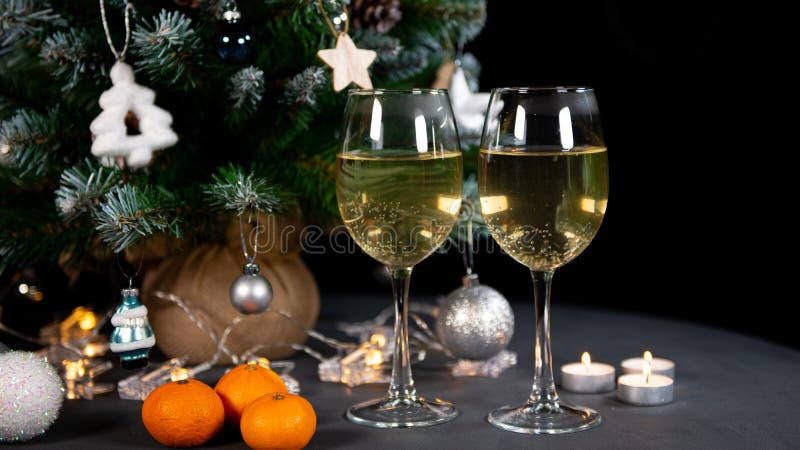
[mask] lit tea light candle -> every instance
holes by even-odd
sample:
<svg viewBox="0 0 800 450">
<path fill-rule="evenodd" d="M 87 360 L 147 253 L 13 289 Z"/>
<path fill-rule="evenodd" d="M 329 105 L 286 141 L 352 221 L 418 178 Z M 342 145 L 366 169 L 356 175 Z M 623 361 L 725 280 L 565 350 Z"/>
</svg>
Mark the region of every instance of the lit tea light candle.
<svg viewBox="0 0 800 450">
<path fill-rule="evenodd" d="M 650 363 L 652 373 L 666 376 L 673 379 L 675 378 L 675 363 L 670 360 L 662 358 L 654 358 L 651 352 L 647 349 L 644 353 L 642 358 L 632 358 L 623 360 L 621 364 L 623 374 L 637 374 L 642 373 L 644 364 L 646 361 Z"/>
<path fill-rule="evenodd" d="M 617 392 L 617 398 L 623 402 L 638 406 L 655 406 L 670 403 L 673 399 L 673 379 L 666 376 L 652 373 L 652 369 L 649 360 L 644 360 L 641 374 L 626 374 L 619 377 Z"/>
<path fill-rule="evenodd" d="M 562 381 L 561 385 L 563 389 L 578 393 L 597 393 L 610 391 L 614 389 L 615 385 L 615 371 L 614 367 L 608 364 L 592 362 L 589 352 L 584 352 L 581 357 L 581 362 L 563 365 L 561 369 Z"/>
</svg>

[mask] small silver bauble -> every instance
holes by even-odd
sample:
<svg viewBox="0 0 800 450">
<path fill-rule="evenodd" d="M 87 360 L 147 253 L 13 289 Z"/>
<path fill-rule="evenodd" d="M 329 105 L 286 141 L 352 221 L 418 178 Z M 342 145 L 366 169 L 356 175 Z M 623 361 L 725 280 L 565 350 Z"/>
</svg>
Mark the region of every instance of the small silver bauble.
<svg viewBox="0 0 800 450">
<path fill-rule="evenodd" d="M 513 335 L 514 327 L 514 316 L 510 304 L 499 292 L 488 286 L 480 285 L 475 274 L 464 277 L 464 286 L 446 296 L 440 307 L 436 323 L 436 333 L 442 344 L 456 357 L 461 359 L 484 360 L 492 357 L 507 347 Z"/>
<path fill-rule="evenodd" d="M 231 303 L 236 310 L 243 314 L 257 314 L 266 310 L 269 306 L 273 298 L 273 290 L 269 281 L 263 276 L 259 274 L 259 266 L 253 263 L 249 263 L 244 266 L 244 274 L 238 277 L 233 283 L 230 289 L 230 295 Z"/>
</svg>

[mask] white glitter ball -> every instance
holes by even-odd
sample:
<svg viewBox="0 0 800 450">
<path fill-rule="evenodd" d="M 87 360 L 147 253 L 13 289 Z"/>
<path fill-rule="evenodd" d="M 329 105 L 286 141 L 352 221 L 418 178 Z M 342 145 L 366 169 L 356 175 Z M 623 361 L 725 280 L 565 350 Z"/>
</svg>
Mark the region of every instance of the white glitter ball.
<svg viewBox="0 0 800 450">
<path fill-rule="evenodd" d="M 29 352 L 12 351 L 0 354 L 0 442 L 26 441 L 46 432 L 58 416 L 64 397 L 64 390 L 60 379 L 56 372 L 42 357 Z"/>
</svg>

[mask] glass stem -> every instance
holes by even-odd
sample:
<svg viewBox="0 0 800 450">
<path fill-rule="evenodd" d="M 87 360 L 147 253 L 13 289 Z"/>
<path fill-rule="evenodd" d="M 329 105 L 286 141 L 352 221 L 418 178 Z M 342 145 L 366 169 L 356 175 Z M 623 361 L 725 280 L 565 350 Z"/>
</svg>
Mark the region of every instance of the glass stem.
<svg viewBox="0 0 800 450">
<path fill-rule="evenodd" d="M 534 378 L 529 403 L 544 409 L 557 408 L 558 396 L 555 388 L 552 365 L 550 338 L 550 304 L 551 284 L 554 273 L 553 271 L 537 271 L 531 270 L 534 289 L 535 317 L 536 335 L 534 352 L 535 364 Z"/>
<path fill-rule="evenodd" d="M 395 310 L 395 344 L 393 360 L 392 377 L 388 393 L 389 399 L 405 399 L 416 400 L 417 396 L 412 376 L 408 338 L 408 294 L 411 274 L 413 267 L 390 269 L 392 273 L 392 282 Z"/>
</svg>

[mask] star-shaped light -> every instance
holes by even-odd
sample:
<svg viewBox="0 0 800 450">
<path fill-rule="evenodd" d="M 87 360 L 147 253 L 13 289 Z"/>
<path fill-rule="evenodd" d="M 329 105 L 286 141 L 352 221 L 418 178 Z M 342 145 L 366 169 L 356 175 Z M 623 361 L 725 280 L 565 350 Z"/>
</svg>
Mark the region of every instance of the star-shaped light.
<svg viewBox="0 0 800 450">
<path fill-rule="evenodd" d="M 347 33 L 341 33 L 337 39 L 336 47 L 332 49 L 319 50 L 317 54 L 325 63 L 333 69 L 333 86 L 335 91 L 340 91 L 345 88 L 352 82 L 362 88 L 368 89 L 372 89 L 373 86 L 367 69 L 377 56 L 376 52 L 372 50 L 368 50 L 358 49 Z"/>
</svg>

